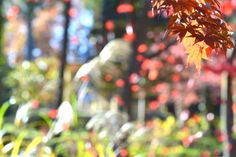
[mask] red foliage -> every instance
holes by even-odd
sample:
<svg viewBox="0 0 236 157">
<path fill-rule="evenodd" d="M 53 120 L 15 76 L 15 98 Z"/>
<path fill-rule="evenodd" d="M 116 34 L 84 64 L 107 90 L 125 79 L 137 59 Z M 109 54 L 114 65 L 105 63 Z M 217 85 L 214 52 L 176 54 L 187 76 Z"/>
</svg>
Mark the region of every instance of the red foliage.
<svg viewBox="0 0 236 157">
<path fill-rule="evenodd" d="M 118 79 L 115 83 L 117 87 L 121 87 L 120 88 L 124 87 L 125 83 L 124 80 L 120 79 Z"/>
<path fill-rule="evenodd" d="M 128 155 L 128 150 L 126 149 L 121 149 L 120 152 L 120 156 L 123 157 L 127 157 Z"/>
<path fill-rule="evenodd" d="M 151 101 L 148 106 L 150 106 L 148 107 L 152 110 L 154 110 L 158 109 L 159 105 L 160 106 L 158 102 L 156 101 Z"/>
<path fill-rule="evenodd" d="M 140 44 L 137 49 L 138 52 L 141 53 L 145 53 L 148 49 L 147 45 L 143 43 L 144 44 Z"/>
<path fill-rule="evenodd" d="M 121 14 L 124 13 L 132 13 L 134 11 L 134 7 L 130 4 L 120 4 L 117 8 L 117 13 Z"/>
<path fill-rule="evenodd" d="M 39 101 L 37 100 L 33 100 L 32 105 L 33 108 L 36 109 L 39 107 Z"/>
<path fill-rule="evenodd" d="M 11 20 L 16 18 L 16 17 L 20 11 L 19 7 L 17 6 L 13 6 L 9 8 L 7 12 L 7 15 L 6 16 L 8 20 Z"/>
<path fill-rule="evenodd" d="M 222 2 L 222 6 L 221 9 L 222 13 L 226 15 L 227 16 L 233 15 L 232 14 L 234 10 L 235 12 L 236 8 L 236 1 L 232 0 L 225 0 Z"/>
<path fill-rule="evenodd" d="M 133 92 L 137 92 L 140 91 L 140 86 L 138 85 L 132 85 L 131 88 L 132 93 Z"/>
<path fill-rule="evenodd" d="M 77 16 L 77 9 L 75 8 L 70 8 L 68 13 L 70 17 L 74 17 Z"/>
<path fill-rule="evenodd" d="M 52 119 L 55 119 L 57 117 L 58 111 L 57 109 L 52 109 L 48 111 L 48 117 Z"/>
<path fill-rule="evenodd" d="M 104 77 L 104 80 L 109 82 L 110 81 L 112 80 L 112 75 L 108 74 L 107 73 Z"/>
<path fill-rule="evenodd" d="M 130 34 L 126 33 L 125 35 L 124 33 L 123 39 L 126 41 L 131 42 L 135 41 L 136 37 L 137 36 L 133 33 Z"/>
<path fill-rule="evenodd" d="M 228 24 L 223 20 L 223 16 L 219 9 L 220 4 L 218 0 L 198 0 L 200 1 L 192 0 L 185 1 L 169 0 L 152 0 L 152 5 L 153 9 L 156 13 L 167 12 L 170 17 L 168 26 L 167 31 L 169 35 L 177 35 L 179 40 L 182 41 L 188 53 L 188 63 L 192 64 L 193 63 L 195 64 L 197 69 L 200 70 L 201 64 L 201 59 L 208 59 L 213 51 L 212 50 L 218 51 L 220 49 L 225 53 L 227 49 L 235 47 L 234 46 L 231 40 L 232 31 Z M 229 8 L 232 8 L 232 0 L 224 4 L 226 9 L 224 10 L 230 11 Z M 168 11 L 171 10 L 171 12 Z"/>
<path fill-rule="evenodd" d="M 109 20 L 105 22 L 105 26 L 106 30 L 111 31 L 113 31 L 115 27 L 114 22 L 111 20 Z"/>
<path fill-rule="evenodd" d="M 156 80 L 159 74 L 159 72 L 155 69 L 153 69 L 149 71 L 148 75 L 148 79 L 152 81 Z"/>
</svg>

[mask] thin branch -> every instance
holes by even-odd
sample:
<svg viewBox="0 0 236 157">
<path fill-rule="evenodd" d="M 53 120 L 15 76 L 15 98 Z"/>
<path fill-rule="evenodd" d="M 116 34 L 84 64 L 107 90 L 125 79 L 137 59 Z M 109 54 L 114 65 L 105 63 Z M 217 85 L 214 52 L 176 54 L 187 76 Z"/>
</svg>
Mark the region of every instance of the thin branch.
<svg viewBox="0 0 236 157">
<path fill-rule="evenodd" d="M 64 30 L 65 28 L 64 32 L 63 45 L 61 56 L 61 61 L 59 77 L 59 85 L 58 89 L 57 104 L 55 105 L 59 106 L 62 102 L 63 98 L 64 82 L 64 72 L 66 64 L 66 60 L 68 44 L 68 30 L 70 21 L 69 10 L 71 6 L 71 1 L 69 0 L 70 1 L 65 1 L 65 21 Z"/>
<path fill-rule="evenodd" d="M 148 53 L 145 55 L 144 56 L 145 58 L 149 58 L 150 59 L 158 56 L 163 52 L 167 50 L 169 48 L 177 43 L 177 40 L 171 40 L 171 41 L 167 43 L 165 49 L 161 50 L 159 50 L 155 53 L 150 53 L 152 54 Z"/>
</svg>

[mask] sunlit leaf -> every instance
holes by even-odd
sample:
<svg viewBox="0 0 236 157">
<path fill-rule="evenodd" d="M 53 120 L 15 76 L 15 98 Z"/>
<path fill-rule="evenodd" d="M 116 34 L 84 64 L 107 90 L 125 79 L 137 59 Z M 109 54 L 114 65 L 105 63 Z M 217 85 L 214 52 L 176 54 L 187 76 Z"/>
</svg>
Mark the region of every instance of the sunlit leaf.
<svg viewBox="0 0 236 157">
<path fill-rule="evenodd" d="M 41 143 L 42 139 L 42 137 L 35 137 L 32 141 L 27 147 L 25 151 L 25 154 L 23 155 L 27 156 L 28 155 L 35 150 L 37 146 Z"/>
<path fill-rule="evenodd" d="M 170 32 L 169 35 L 177 35 L 179 40 L 179 41 L 183 41 L 184 46 L 188 52 L 188 63 L 190 64 L 194 63 L 199 72 L 201 65 L 201 59 L 208 59 L 213 49 L 216 53 L 220 48 L 225 55 L 227 49 L 233 48 L 234 46 L 233 42 L 231 41 L 232 31 L 228 25 L 224 20 L 222 14 L 219 9 L 220 8 L 220 4 L 218 0 L 186 0 L 182 1 L 170 0 L 152 0 L 152 6 L 155 11 L 159 13 L 166 11 L 169 9 L 173 8 L 173 12 L 169 15 L 170 17 L 169 23 L 167 29 L 168 32 Z"/>
<path fill-rule="evenodd" d="M 11 156 L 14 157 L 18 155 L 19 155 L 21 144 L 22 146 L 23 139 L 27 136 L 27 132 L 26 131 L 22 131 L 18 136 L 14 142 L 14 146 L 12 151 Z"/>
<path fill-rule="evenodd" d="M 195 43 L 195 38 L 191 37 L 189 37 L 189 33 L 187 33 L 185 37 L 184 37 L 182 42 L 188 54 L 187 63 L 190 64 L 195 64 L 197 70 L 200 71 L 201 67 L 201 63 L 202 59 L 209 59 L 209 58 L 211 54 L 212 49 L 206 43 L 202 41 L 197 43 Z"/>
</svg>

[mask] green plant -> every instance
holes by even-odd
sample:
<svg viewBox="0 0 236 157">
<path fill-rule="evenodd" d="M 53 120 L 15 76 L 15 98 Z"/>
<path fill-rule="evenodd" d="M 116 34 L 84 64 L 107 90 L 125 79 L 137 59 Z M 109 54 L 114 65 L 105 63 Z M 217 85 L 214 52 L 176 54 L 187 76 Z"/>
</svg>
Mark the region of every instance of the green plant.
<svg viewBox="0 0 236 157">
<path fill-rule="evenodd" d="M 57 70 L 58 66 L 58 62 L 56 58 L 40 58 L 33 61 L 35 62 L 24 61 L 20 64 L 16 66 L 14 70 L 11 71 L 9 75 L 8 80 L 6 80 L 7 84 L 12 88 L 12 97 L 15 101 L 17 104 L 24 103 L 25 103 L 34 99 L 40 100 L 40 103 L 45 104 L 49 104 L 54 102 L 56 89 L 57 85 L 57 80 L 58 72 Z"/>
</svg>

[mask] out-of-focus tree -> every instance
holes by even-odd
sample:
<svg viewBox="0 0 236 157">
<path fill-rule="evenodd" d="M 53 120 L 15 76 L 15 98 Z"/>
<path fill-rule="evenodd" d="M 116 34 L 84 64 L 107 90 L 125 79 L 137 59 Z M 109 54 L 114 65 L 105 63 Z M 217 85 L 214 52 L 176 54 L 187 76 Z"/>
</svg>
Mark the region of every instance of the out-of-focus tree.
<svg viewBox="0 0 236 157">
<path fill-rule="evenodd" d="M 24 28 L 19 31 L 25 33 L 26 35 L 27 36 L 23 38 L 27 41 L 26 42 L 24 46 L 25 47 L 24 54 L 25 59 L 30 60 L 34 59 L 35 57 L 33 54 L 33 52 L 37 46 L 35 42 L 34 36 L 33 23 L 33 19 L 35 16 L 38 10 L 38 8 L 49 8 L 54 5 L 56 1 L 52 1 L 32 0 L 22 0 L 18 1 L 7 1 L 3 3 L 4 5 L 5 14 L 7 18 L 9 21 L 14 20 L 17 18 L 17 20 L 22 19 L 25 25 Z M 48 17 L 52 16 L 54 15 L 52 14 Z M 24 43 L 24 40 L 20 40 Z M 45 18 L 49 18 L 47 17 L 45 17 Z M 21 47 L 22 49 L 24 48 L 22 47 Z"/>
</svg>

